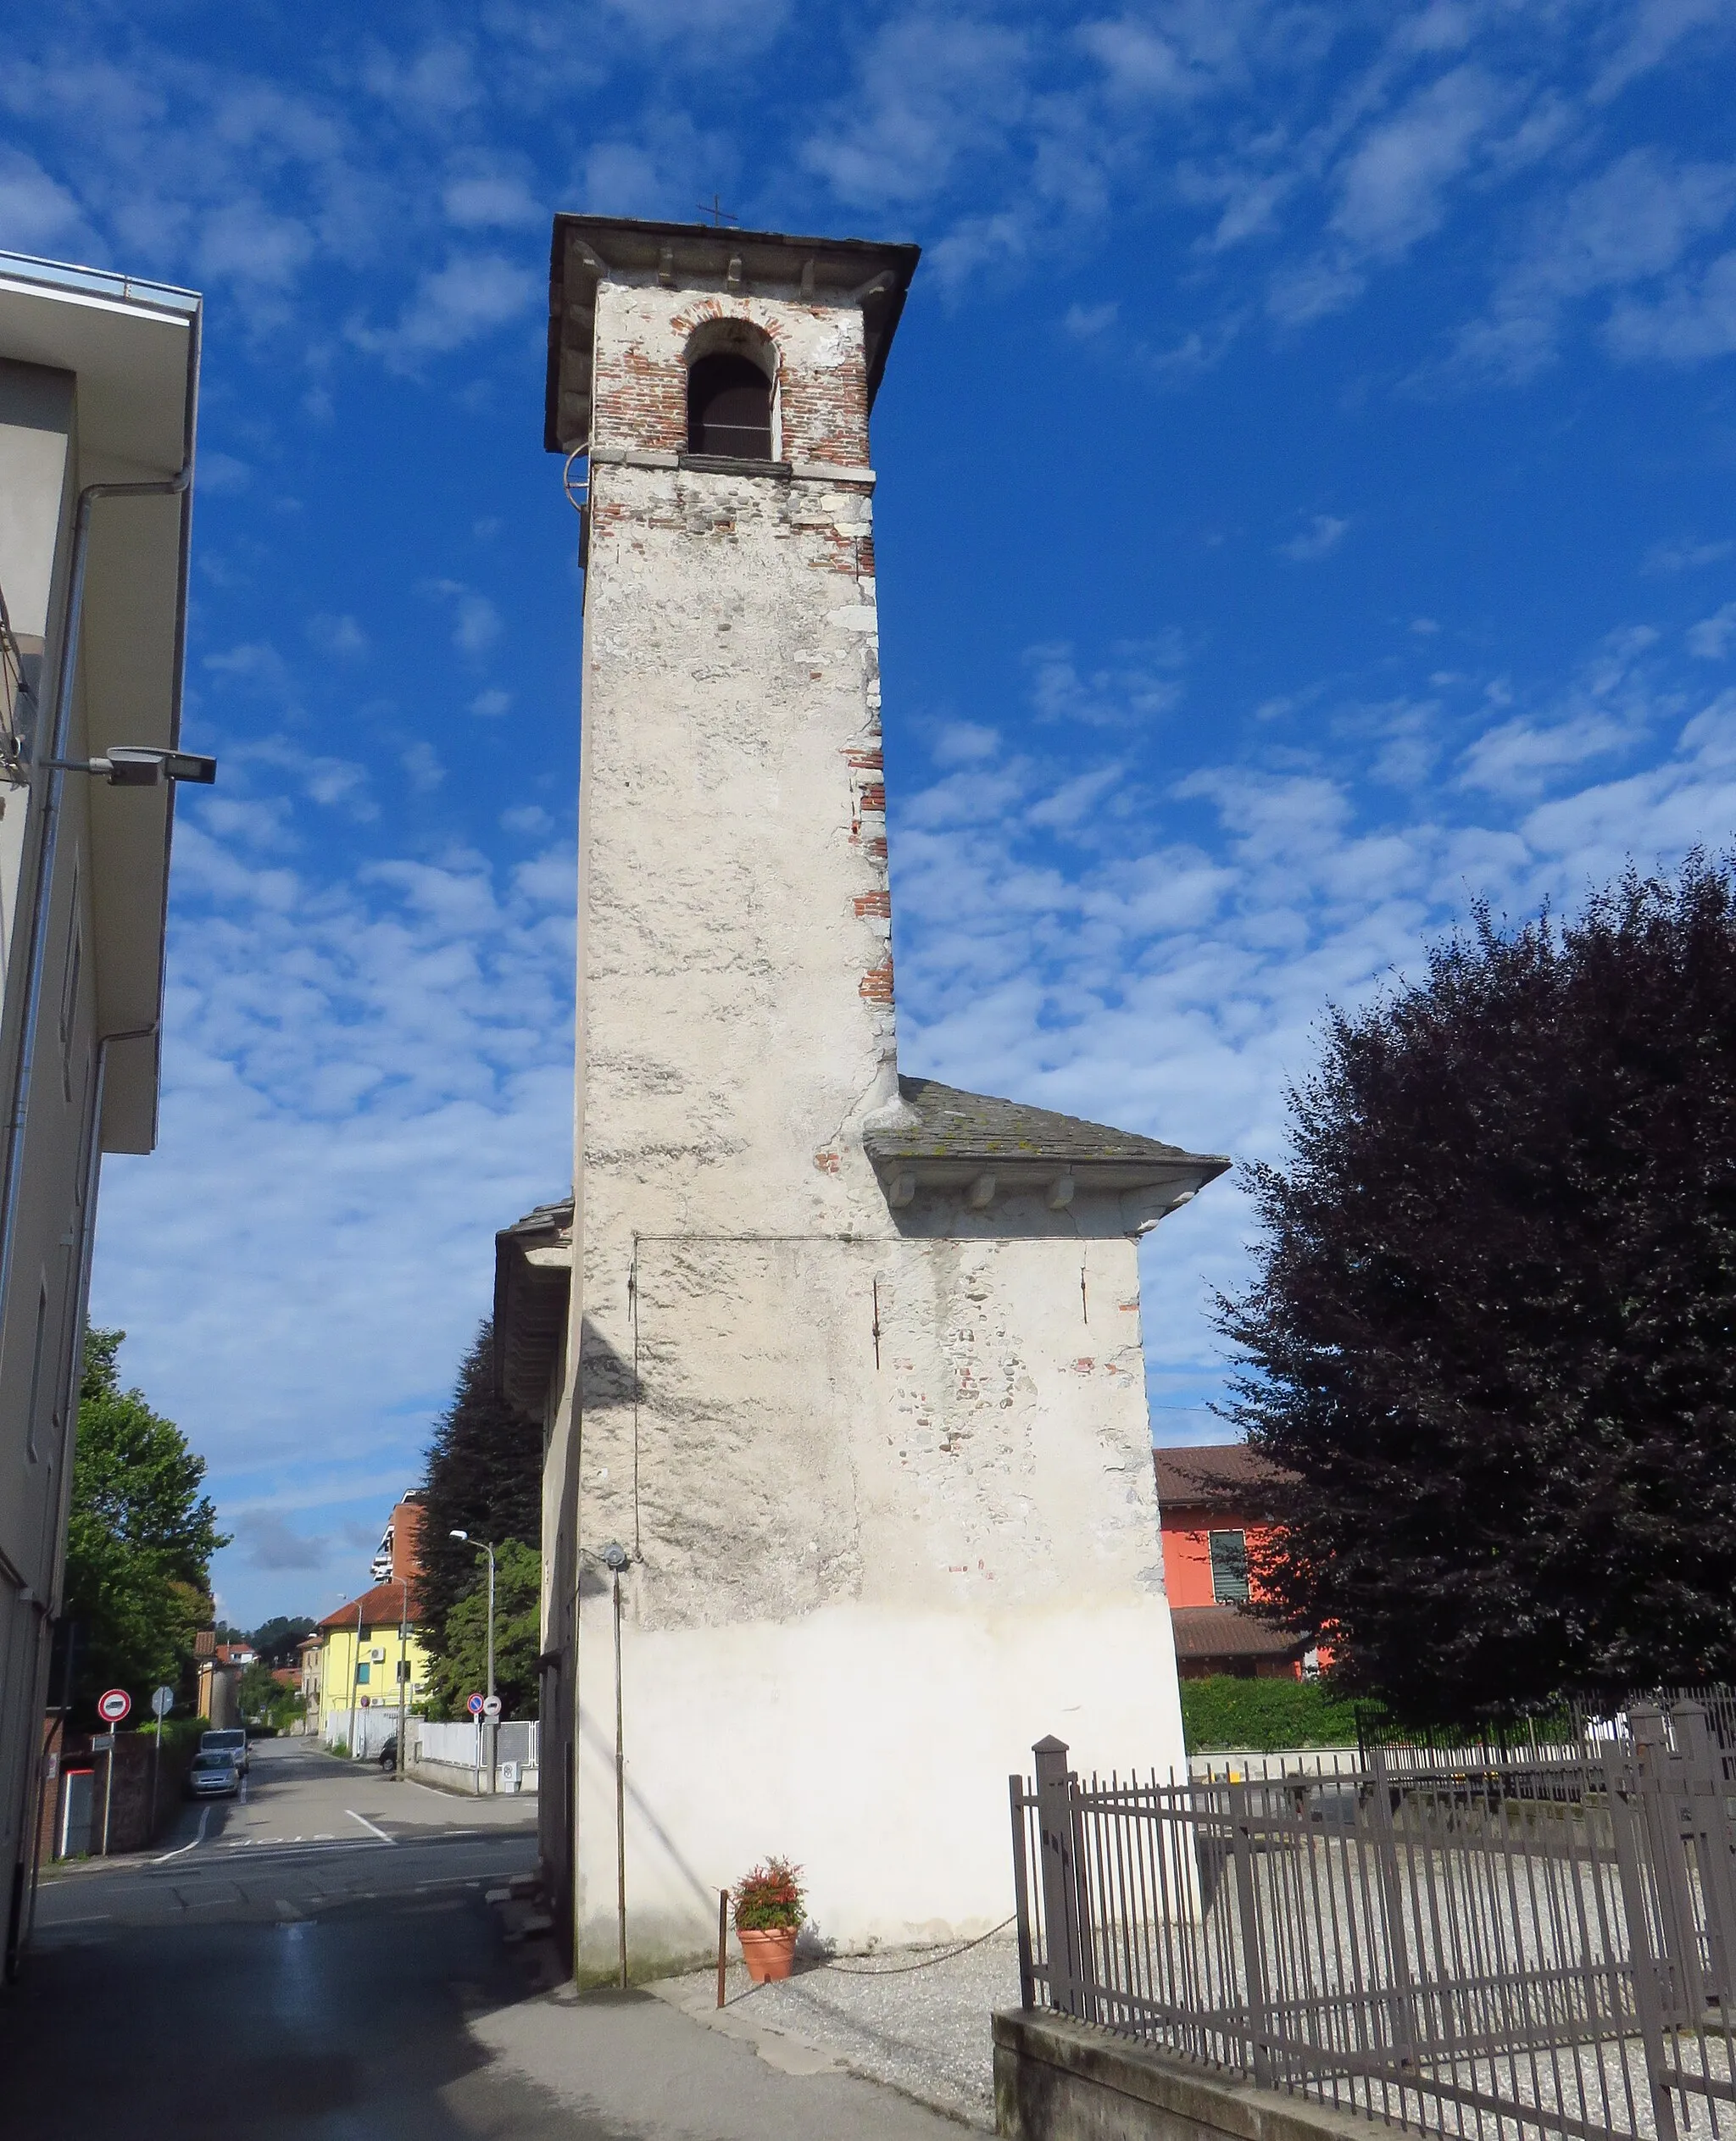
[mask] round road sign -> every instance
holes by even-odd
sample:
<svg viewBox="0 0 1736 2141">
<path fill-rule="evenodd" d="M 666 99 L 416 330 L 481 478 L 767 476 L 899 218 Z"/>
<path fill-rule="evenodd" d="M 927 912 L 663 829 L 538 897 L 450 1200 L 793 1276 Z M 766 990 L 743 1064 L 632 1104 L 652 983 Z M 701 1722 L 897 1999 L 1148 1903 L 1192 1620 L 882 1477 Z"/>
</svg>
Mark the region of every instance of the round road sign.
<svg viewBox="0 0 1736 2141">
<path fill-rule="evenodd" d="M 153 1693 L 151 1706 L 154 1716 L 160 1720 L 167 1716 L 173 1704 L 175 1691 L 167 1685 L 159 1687 Z"/>
<path fill-rule="evenodd" d="M 492 1723 L 499 1721 L 503 1704 L 498 1695 L 490 1695 L 483 1701 L 481 1713 L 485 1720 Z"/>
<path fill-rule="evenodd" d="M 131 1697 L 125 1689 L 113 1688 L 103 1693 L 97 1705 L 99 1716 L 106 1723 L 117 1724 L 126 1717 L 131 1707 Z"/>
<path fill-rule="evenodd" d="M 484 1698 L 479 1693 L 474 1693 L 468 1698 L 466 1706 L 471 1717 L 481 1717 L 484 1708 Z"/>
</svg>

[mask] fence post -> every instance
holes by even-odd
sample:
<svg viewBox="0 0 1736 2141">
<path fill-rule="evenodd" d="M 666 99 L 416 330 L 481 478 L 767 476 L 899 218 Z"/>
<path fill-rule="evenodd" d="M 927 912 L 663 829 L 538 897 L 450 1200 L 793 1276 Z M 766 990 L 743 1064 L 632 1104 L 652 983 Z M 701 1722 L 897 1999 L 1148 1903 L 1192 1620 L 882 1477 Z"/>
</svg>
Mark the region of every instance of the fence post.
<svg viewBox="0 0 1736 2141">
<path fill-rule="evenodd" d="M 1043 1899 L 1051 1999 L 1055 2006 L 1082 2019 L 1094 2019 L 1096 2004 L 1092 1995 L 1091 1923 L 1086 1871 L 1080 1847 L 1081 1827 L 1073 1801 L 1076 1782 L 1069 1768 L 1067 1744 L 1049 1735 L 1034 1745 Z"/>
<path fill-rule="evenodd" d="M 1416 2068 L 1418 2027 L 1416 1993 L 1411 1967 L 1391 1788 L 1384 1751 L 1377 1745 L 1369 1750 L 1368 1764 L 1373 1782 L 1372 1806 L 1386 1933 L 1387 1957 L 1393 1981 L 1394 2006 L 1389 2016 L 1393 2048 L 1401 2070 Z"/>
<path fill-rule="evenodd" d="M 1696 2021 L 1705 2003 L 1697 1927 L 1689 1882 L 1683 1835 L 1683 1782 L 1679 1760 L 1672 1755 L 1662 1712 L 1654 1704 L 1637 1704 L 1628 1712 L 1640 1800 L 1656 1899 L 1665 2016 L 1672 2023 Z"/>
<path fill-rule="evenodd" d="M 1708 1963 L 1716 1995 L 1726 2016 L 1736 1998 L 1736 1867 L 1733 1867 L 1731 1829 L 1728 1812 L 1722 1750 L 1714 1737 L 1706 1710 L 1696 1702 L 1678 1702 L 1672 1705 L 1671 1720 L 1681 1764 L 1683 1792 L 1699 1871 L 1705 1924 Z"/>
<path fill-rule="evenodd" d="M 1650 1938 L 1644 1878 L 1641 1863 L 1630 1794 L 1639 1790 L 1637 1760 L 1634 1776 L 1623 1775 L 1624 1765 L 1613 1748 L 1602 1761 L 1607 1784 L 1606 1798 L 1622 1894 L 1637 2019 L 1644 2054 L 1658 2141 L 1678 2141 L 1674 2110 L 1665 2075 L 1666 2057 L 1659 1971 Z"/>
<path fill-rule="evenodd" d="M 1257 2084 L 1271 2087 L 1275 2073 L 1269 2040 L 1269 2019 L 1263 1941 L 1252 1843 L 1250 1792 L 1246 1783 L 1227 1785 L 1231 1826 L 1232 1856 L 1235 1879 L 1253 2077 Z"/>
<path fill-rule="evenodd" d="M 1036 2006 L 1025 1821 L 1026 1800 L 1023 1778 L 1015 1772 L 1009 1777 L 1021 2009 L 1029 2012 Z"/>
</svg>

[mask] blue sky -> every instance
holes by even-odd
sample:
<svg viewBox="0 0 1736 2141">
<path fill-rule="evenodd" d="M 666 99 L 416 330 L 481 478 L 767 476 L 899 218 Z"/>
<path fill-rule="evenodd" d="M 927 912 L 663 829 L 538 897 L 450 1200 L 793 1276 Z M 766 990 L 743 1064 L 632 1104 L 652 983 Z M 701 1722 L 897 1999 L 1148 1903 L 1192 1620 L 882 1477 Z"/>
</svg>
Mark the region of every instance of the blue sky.
<svg viewBox="0 0 1736 2141">
<path fill-rule="evenodd" d="M 1512 915 L 1736 826 L 1736 191 L 1731 0 L 1484 0 L 1418 6 L 1238 0 L 1015 8 L 656 0 L 380 10 L 186 4 L 25 8 L 7 0 L 0 244 L 192 283 L 209 297 L 188 696 L 189 742 L 221 754 L 220 787 L 184 799 L 178 825 L 162 1147 L 107 1170 L 94 1314 L 132 1332 L 123 1361 L 204 1451 L 234 1544 L 219 1563 L 230 1615 L 326 1610 L 353 1588 L 490 1293 L 492 1230 L 568 1182 L 578 591 L 572 518 L 540 434 L 548 221 L 555 209 L 684 218 L 714 193 L 750 225 L 920 241 L 927 249 L 876 410 L 874 450 L 904 1065 L 1248 1158 L 1283 1153 L 1285 1081 L 1307 1072 L 1322 1004 L 1364 999 L 1483 894 Z M 1223 1369 L 1205 1299 L 1241 1272 L 1246 1207 L 1227 1181 L 1166 1225 L 1145 1252 L 1151 1390 L 1160 1439 L 1207 1435 Z"/>
</svg>

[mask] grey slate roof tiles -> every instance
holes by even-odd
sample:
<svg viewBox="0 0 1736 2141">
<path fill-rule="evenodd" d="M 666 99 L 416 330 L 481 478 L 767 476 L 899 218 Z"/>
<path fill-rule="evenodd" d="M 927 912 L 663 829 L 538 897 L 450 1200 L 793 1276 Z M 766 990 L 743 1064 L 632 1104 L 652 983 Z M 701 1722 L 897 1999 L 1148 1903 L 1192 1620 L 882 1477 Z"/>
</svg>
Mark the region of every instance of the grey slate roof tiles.
<svg viewBox="0 0 1736 2141">
<path fill-rule="evenodd" d="M 880 1165 L 926 1159 L 1119 1164 L 1199 1163 L 1219 1173 L 1231 1163 L 1217 1156 L 1194 1154 L 1179 1147 L 1055 1111 L 956 1089 L 932 1079 L 899 1076 L 900 1097 L 915 1120 L 870 1127 L 863 1140 L 870 1159 Z"/>
</svg>

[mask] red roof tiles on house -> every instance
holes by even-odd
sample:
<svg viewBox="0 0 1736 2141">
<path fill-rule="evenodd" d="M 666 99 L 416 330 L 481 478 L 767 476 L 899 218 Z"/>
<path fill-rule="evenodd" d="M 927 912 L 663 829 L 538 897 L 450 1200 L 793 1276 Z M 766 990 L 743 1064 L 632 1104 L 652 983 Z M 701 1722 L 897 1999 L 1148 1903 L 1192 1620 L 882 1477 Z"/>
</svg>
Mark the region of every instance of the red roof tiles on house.
<svg viewBox="0 0 1736 2141">
<path fill-rule="evenodd" d="M 348 1602 L 319 1621 L 320 1629 L 335 1631 L 355 1628 L 359 1613 L 361 1627 L 398 1627 L 404 1613 L 404 1586 L 394 1581 L 373 1587 L 357 1599 Z M 409 1589 L 408 1618 L 413 1628 L 417 1624 L 420 1602 L 413 1587 Z"/>
<path fill-rule="evenodd" d="M 1232 1503 L 1242 1506 L 1255 1504 L 1287 1476 L 1244 1443 L 1161 1449 L 1153 1452 L 1159 1500 L 1161 1509 L 1210 1508 Z"/>
</svg>

